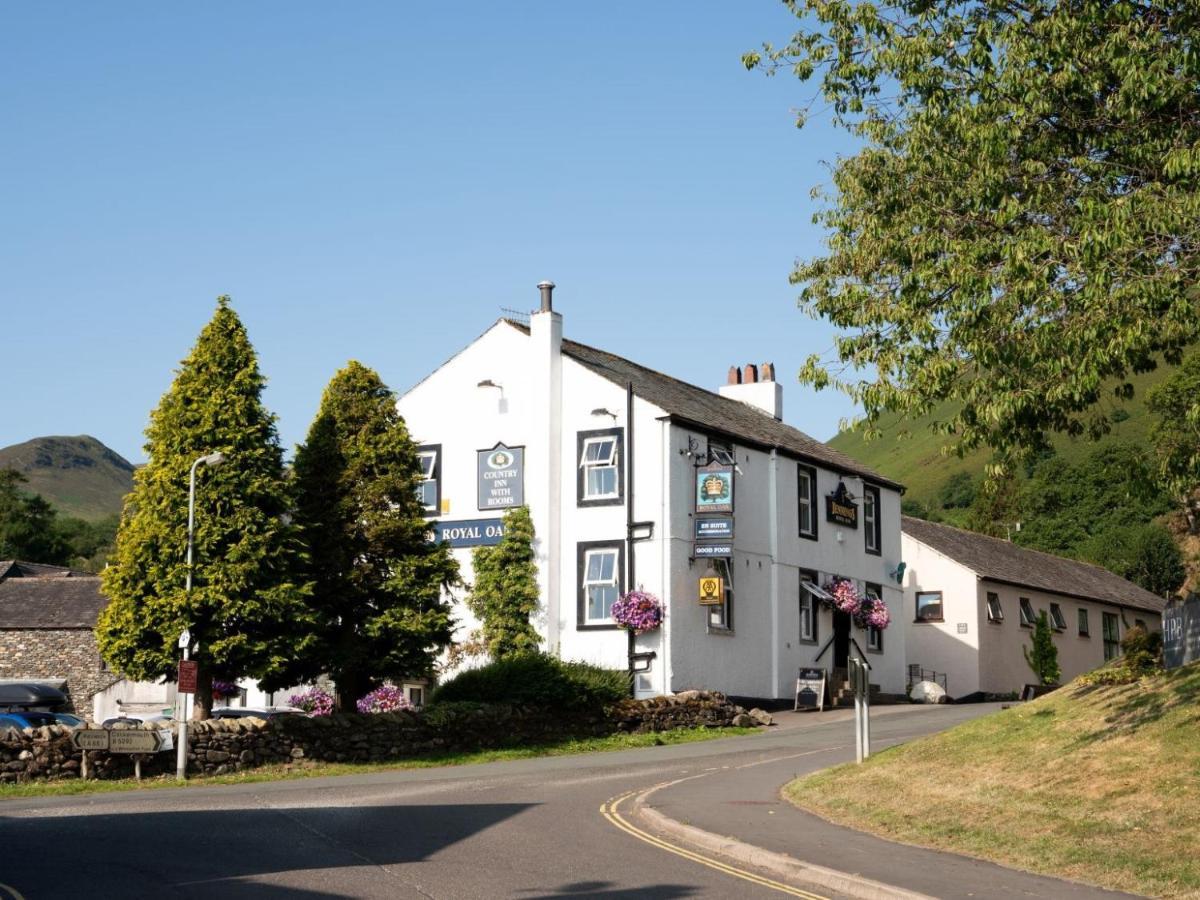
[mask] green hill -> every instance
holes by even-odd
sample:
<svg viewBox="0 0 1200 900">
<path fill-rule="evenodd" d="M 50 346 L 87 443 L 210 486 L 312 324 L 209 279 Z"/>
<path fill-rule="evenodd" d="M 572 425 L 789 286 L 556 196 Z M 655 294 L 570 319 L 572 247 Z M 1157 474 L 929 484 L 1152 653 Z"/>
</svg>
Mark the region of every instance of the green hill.
<svg viewBox="0 0 1200 900">
<path fill-rule="evenodd" d="M 1078 680 L 1042 698 L 876 754 L 860 766 L 840 766 L 795 781 L 784 790 L 794 802 L 836 822 L 908 843 L 969 854 L 1020 868 L 1154 896 L 1179 898 L 1200 896 L 1200 820 L 1195 813 L 1200 800 L 1200 732 L 1200 663 L 1164 674 L 1151 675 L 1124 686 L 1089 686 Z"/>
<path fill-rule="evenodd" d="M 121 512 L 123 496 L 132 489 L 134 466 L 118 454 L 93 437 L 83 435 L 74 437 L 60 436 L 42 437 L 0 449 L 0 468 L 15 468 L 28 479 L 27 491 L 39 494 L 52 504 L 60 514 L 96 521 Z"/>
<path fill-rule="evenodd" d="M 952 477 L 963 471 L 977 481 L 982 480 L 984 467 L 991 457 L 991 451 L 985 448 L 960 458 L 954 455 L 944 456 L 939 452 L 946 436 L 930 431 L 930 422 L 945 418 L 954 408 L 948 404 L 937 414 L 907 421 L 896 415 L 884 416 L 879 424 L 882 435 L 877 439 L 868 442 L 858 430 L 843 431 L 829 441 L 829 445 L 906 486 L 906 496 L 932 508 L 936 507 L 939 489 Z M 1099 442 L 1059 437 L 1053 442 L 1058 455 L 1070 462 L 1075 463 L 1105 443 L 1120 442 L 1146 445 L 1155 418 L 1146 408 L 1144 402 L 1147 389 L 1173 374 L 1174 367 L 1160 366 L 1156 371 L 1132 377 L 1130 381 L 1134 386 L 1134 398 L 1122 403 L 1112 402 L 1123 411 L 1124 419 L 1116 424 L 1111 433 Z"/>
</svg>

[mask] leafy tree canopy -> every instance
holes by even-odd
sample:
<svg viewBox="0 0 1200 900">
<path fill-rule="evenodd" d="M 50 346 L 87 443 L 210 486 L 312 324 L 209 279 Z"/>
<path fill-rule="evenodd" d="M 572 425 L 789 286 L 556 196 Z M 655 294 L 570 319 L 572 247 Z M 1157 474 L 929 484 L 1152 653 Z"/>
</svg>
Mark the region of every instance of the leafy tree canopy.
<svg viewBox="0 0 1200 900">
<path fill-rule="evenodd" d="M 0 471 L 0 559 L 16 559 L 54 565 L 65 565 L 71 557 L 71 546 L 60 532 L 55 511 L 41 496 L 26 494 L 20 487 L 28 481 L 18 470 L 3 467 Z"/>
<path fill-rule="evenodd" d="M 834 192 L 815 221 L 829 228 L 828 254 L 799 264 L 793 275 L 803 308 L 841 328 L 834 359 L 809 358 L 800 378 L 820 388 L 835 383 L 863 406 L 868 433 L 884 410 L 920 417 L 945 399 L 958 401 L 936 426 L 954 451 L 989 445 L 999 453 L 993 476 L 1022 454 L 1044 446 L 1049 432 L 1098 436 L 1109 428 L 1104 392 L 1114 385 L 1118 400 L 1131 392 L 1126 376 L 1178 358 L 1200 329 L 1197 293 L 1200 227 L 1200 54 L 1196 50 L 1200 8 L 1193 0 L 952 0 L 788 0 L 804 27 L 784 46 L 746 54 L 745 65 L 819 80 L 818 101 L 865 146 L 833 167 Z"/>
<path fill-rule="evenodd" d="M 1173 375 L 1150 390 L 1147 395 L 1147 405 L 1158 418 L 1151 435 L 1157 456 L 1159 477 L 1176 498 L 1184 504 L 1191 533 L 1200 532 L 1200 496 L 1196 493 L 1200 484 L 1200 351 L 1192 351 Z"/>
<path fill-rule="evenodd" d="M 339 707 L 348 710 L 378 679 L 429 675 L 435 655 L 450 643 L 454 621 L 442 591 L 459 583 L 457 564 L 445 545 L 433 543 L 417 492 L 420 472 L 416 448 L 396 407 L 396 397 L 375 372 L 355 361 L 334 375 L 323 396 L 318 414 L 295 458 L 296 520 L 303 530 L 308 550 L 307 571 L 314 585 L 310 631 L 313 649 L 292 672 L 311 676 L 327 671 L 337 684 Z"/>
<path fill-rule="evenodd" d="M 494 661 L 516 654 L 537 650 L 541 638 L 530 621 L 538 606 L 537 568 L 533 551 L 534 529 L 528 508 L 523 506 L 508 511 L 504 517 L 504 535 L 499 544 L 491 547 L 478 547 L 473 552 L 474 585 L 467 599 L 468 606 L 482 624 L 482 637 L 487 650 Z"/>
<path fill-rule="evenodd" d="M 266 677 L 306 651 L 280 625 L 305 620 L 307 588 L 295 575 L 300 547 L 295 528 L 288 522 L 289 501 L 274 418 L 261 404 L 264 383 L 248 335 L 224 296 L 151 418 L 145 448 L 149 462 L 135 473 L 133 491 L 127 496 L 113 556 L 103 575 L 104 590 L 111 602 L 101 615 L 96 630 L 100 651 L 117 670 L 140 680 L 173 675 L 178 654 L 176 639 L 185 626 L 199 645 L 193 657 L 201 663 L 200 690 L 195 698 L 200 716 L 208 714 L 210 675 Z M 185 592 L 189 473 L 195 459 L 219 450 L 226 454 L 224 463 L 197 469 L 194 587 Z"/>
</svg>

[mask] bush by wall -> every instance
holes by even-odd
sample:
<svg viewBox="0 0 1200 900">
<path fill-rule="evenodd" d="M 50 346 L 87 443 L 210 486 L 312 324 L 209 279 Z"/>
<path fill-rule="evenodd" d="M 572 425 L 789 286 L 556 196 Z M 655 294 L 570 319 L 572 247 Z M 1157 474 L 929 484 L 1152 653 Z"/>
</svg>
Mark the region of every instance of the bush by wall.
<svg viewBox="0 0 1200 900">
<path fill-rule="evenodd" d="M 478 668 L 464 671 L 437 688 L 431 698 L 431 702 L 465 701 L 490 704 L 504 703 L 560 709 L 598 709 L 606 704 L 618 702 L 629 697 L 629 679 L 626 673 L 602 668 L 581 662 L 566 662 L 545 654 L 529 653 L 506 657 Z"/>
</svg>

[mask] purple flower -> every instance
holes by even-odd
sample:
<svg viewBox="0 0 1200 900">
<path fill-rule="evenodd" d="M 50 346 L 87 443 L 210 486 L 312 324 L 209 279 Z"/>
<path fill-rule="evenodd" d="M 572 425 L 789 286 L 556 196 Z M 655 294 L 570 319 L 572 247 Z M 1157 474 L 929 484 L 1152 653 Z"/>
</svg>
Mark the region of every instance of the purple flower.
<svg viewBox="0 0 1200 900">
<path fill-rule="evenodd" d="M 653 630 L 660 626 L 664 618 L 664 606 L 653 594 L 639 590 L 627 592 L 612 605 L 612 617 L 618 624 L 639 634 Z"/>
<path fill-rule="evenodd" d="M 367 714 L 390 712 L 400 710 L 411 710 L 413 706 L 404 694 L 402 690 L 390 685 L 384 685 L 372 691 L 357 701 L 357 709 L 360 713 Z"/>
<path fill-rule="evenodd" d="M 301 693 L 292 695 L 289 699 L 289 704 L 313 715 L 328 715 L 332 713 L 334 705 L 334 698 L 327 692 L 315 687 Z"/>
</svg>

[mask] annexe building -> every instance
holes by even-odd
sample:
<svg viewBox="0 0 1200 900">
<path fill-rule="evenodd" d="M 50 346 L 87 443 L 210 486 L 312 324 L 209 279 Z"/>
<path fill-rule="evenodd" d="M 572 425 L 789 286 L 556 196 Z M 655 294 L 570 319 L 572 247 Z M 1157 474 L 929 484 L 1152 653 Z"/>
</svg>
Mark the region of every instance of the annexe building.
<svg viewBox="0 0 1200 900">
<path fill-rule="evenodd" d="M 470 584 L 472 547 L 499 542 L 505 509 L 527 504 L 534 522 L 541 608 L 536 624 L 550 653 L 622 670 L 633 660 L 639 696 L 703 687 L 752 698 L 792 698 L 799 667 L 843 668 L 855 642 L 873 665 L 872 682 L 891 694 L 903 691 L 905 661 L 902 592 L 894 576 L 900 557 L 900 485 L 782 422 L 782 391 L 769 365 L 730 370 L 730 383 L 713 393 L 610 353 L 563 338 L 562 316 L 552 308 L 552 283 L 541 284 L 541 308 L 525 323 L 504 318 L 400 398 L 397 404 L 420 448 L 425 479 L 421 491 L 437 537 L 449 541 Z M 822 587 L 837 575 L 886 602 L 896 625 L 884 631 L 863 628 L 821 604 Z M 655 594 L 667 606 L 664 626 L 631 639 L 611 618 L 612 602 L 634 586 Z M 700 600 L 700 579 L 719 577 L 721 592 Z M 458 641 L 478 625 L 460 603 Z"/>
<path fill-rule="evenodd" d="M 1045 611 L 1051 624 L 1063 683 L 1120 655 L 1120 641 L 1135 624 L 1160 632 L 1163 599 L 1100 567 L 1017 546 L 1007 541 L 907 516 L 903 517 L 902 548 L 906 565 L 905 620 L 908 624 L 907 651 L 909 665 L 946 674 L 947 693 L 959 699 L 978 693 L 997 695 L 1019 692 L 1035 679 L 1022 651 L 1032 645 L 1032 632 L 1039 613 Z"/>
</svg>

